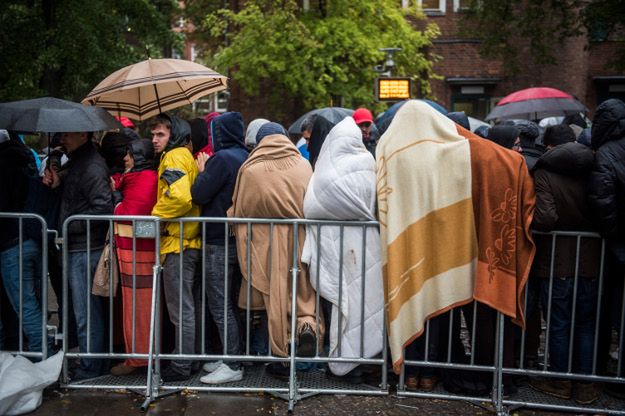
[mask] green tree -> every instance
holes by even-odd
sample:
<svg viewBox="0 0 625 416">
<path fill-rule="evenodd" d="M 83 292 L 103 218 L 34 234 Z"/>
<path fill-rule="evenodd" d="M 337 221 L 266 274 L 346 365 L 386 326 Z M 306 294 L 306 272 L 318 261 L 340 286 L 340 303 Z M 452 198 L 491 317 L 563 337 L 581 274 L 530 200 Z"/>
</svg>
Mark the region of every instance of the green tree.
<svg viewBox="0 0 625 416">
<path fill-rule="evenodd" d="M 49 95 L 79 101 L 101 80 L 115 70 L 148 57 L 160 57 L 164 50 L 180 46 L 181 36 L 171 31 L 171 22 L 178 11 L 176 2 L 172 0 L 88 0 L 43 0 L 13 1 L 4 2 L 0 23 L 0 102 Z"/>
<path fill-rule="evenodd" d="M 521 55 L 521 50 L 527 49 L 533 61 L 539 64 L 556 64 L 557 51 L 563 40 L 573 37 L 586 36 L 589 41 L 608 40 L 625 41 L 625 0 L 473 0 L 464 22 L 463 34 L 482 39 L 482 52 L 484 56 L 504 59 L 508 70 L 515 72 L 520 69 L 520 59 L 528 58 Z M 611 67 L 625 71 L 625 47 L 611 61 Z"/>
<path fill-rule="evenodd" d="M 431 92 L 429 80 L 433 75 L 433 61 L 427 55 L 427 50 L 433 40 L 440 32 L 435 24 L 424 24 L 422 31 L 413 27 L 407 18 L 418 21 L 424 17 L 415 7 L 409 11 L 401 9 L 396 0 L 374 0 L 318 2 L 319 6 L 304 12 L 294 0 L 247 0 L 239 12 L 223 9 L 206 14 L 199 28 L 214 40 L 222 40 L 227 32 L 227 46 L 220 42 L 219 47 L 208 50 L 207 64 L 229 74 L 245 93 L 252 96 L 259 94 L 262 86 L 271 85 L 269 90 L 275 99 L 276 111 L 280 113 L 279 104 L 284 95 L 300 98 L 307 108 L 342 104 L 348 107 L 360 105 L 374 106 L 374 81 L 377 75 L 373 67 L 382 62 L 384 54 L 378 50 L 383 47 L 398 47 L 403 49 L 395 57 L 396 65 L 394 75 L 411 77 L 420 81 L 416 84 L 419 96 L 429 96 Z"/>
</svg>

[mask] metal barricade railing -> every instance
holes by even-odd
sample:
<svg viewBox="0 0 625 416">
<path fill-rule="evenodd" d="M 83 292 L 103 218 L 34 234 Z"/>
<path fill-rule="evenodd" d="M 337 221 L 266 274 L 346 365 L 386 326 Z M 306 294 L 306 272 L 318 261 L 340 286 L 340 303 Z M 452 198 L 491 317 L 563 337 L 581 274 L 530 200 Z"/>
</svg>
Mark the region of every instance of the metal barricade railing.
<svg viewBox="0 0 625 416">
<path fill-rule="evenodd" d="M 4 351 L 37 359 L 48 357 L 53 341 L 48 339 L 47 321 L 48 303 L 48 235 L 47 224 L 44 218 L 36 214 L 22 213 L 10 213 L 0 212 L 0 219 L 4 220 L 1 226 L 6 229 L 12 221 L 17 221 L 17 239 L 13 247 L 6 247 L 0 260 L 0 275 L 2 275 L 3 286 L 9 300 L 10 306 L 15 310 L 18 320 L 18 349 Z M 40 315 L 39 322 L 26 322 L 24 318 L 25 308 L 30 321 L 34 316 Z M 17 270 L 1 262 L 16 262 Z M 29 234 L 25 229 L 25 221 L 28 221 L 31 229 Z M 25 350 L 24 337 L 28 338 L 29 349 Z M 40 348 L 36 348 L 36 344 L 41 344 Z M 0 331 L 2 324 L 0 320 Z"/>
<path fill-rule="evenodd" d="M 418 359 L 405 359 L 398 385 L 398 396 L 470 401 L 480 406 L 484 403 L 490 403 L 489 408 L 501 414 L 523 407 L 541 409 L 608 414 L 624 414 L 625 402 L 611 398 L 599 390 L 598 399 L 588 404 L 575 402 L 575 383 L 608 383 L 625 386 L 623 363 L 623 349 L 625 308 L 621 302 L 618 313 L 618 339 L 611 345 L 619 352 L 612 374 L 598 369 L 598 344 L 610 341 L 611 334 L 600 333 L 599 324 L 607 319 L 601 307 L 610 304 L 618 307 L 619 303 L 605 298 L 609 292 L 605 289 L 607 248 L 604 240 L 596 233 L 580 232 L 560 232 L 544 233 L 534 232 L 535 239 L 548 239 L 551 252 L 547 254 L 549 263 L 547 276 L 539 277 L 536 258 L 526 289 L 525 310 L 529 314 L 542 312 L 542 326 L 539 322 L 538 334 L 532 336 L 539 345 L 533 348 L 544 352 L 539 364 L 528 365 L 528 340 L 527 329 L 521 330 L 500 314 L 496 314 L 496 332 L 492 332 L 493 310 L 486 319 L 478 317 L 478 304 L 454 308 L 445 314 L 449 320 L 444 329 L 448 337 L 443 347 L 447 352 L 444 357 L 432 357 L 429 351 L 431 326 L 438 324 L 433 320 L 428 321 L 424 334 L 424 351 Z M 568 305 L 570 329 L 566 335 L 565 370 L 553 370 L 553 359 L 550 355 L 550 341 L 559 323 L 553 323 L 553 309 L 566 306 L 561 294 L 554 290 L 554 282 L 566 281 L 569 286 Z M 591 370 L 584 372 L 576 368 L 576 322 L 583 320 L 591 323 L 591 356 L 585 358 L 591 361 Z M 441 373 L 446 387 L 407 389 L 406 372 L 433 368 Z M 480 330 L 489 332 L 494 343 L 493 355 L 487 366 L 476 359 L 476 335 L 480 338 Z M 573 388 L 569 393 L 570 399 L 555 398 L 538 388 L 556 379 L 572 381 Z M 581 255 L 596 255 L 596 274 L 593 282 L 591 276 L 582 276 Z M 625 292 L 622 286 L 622 273 L 611 277 L 616 284 L 620 301 L 625 303 Z M 579 307 L 590 303 L 598 305 L 590 316 L 579 317 Z M 572 241 L 573 252 L 557 251 L 559 239 L 569 238 L 569 249 Z M 487 387 L 479 394 L 468 394 L 461 391 L 475 388 L 477 378 Z M 462 352 L 452 355 L 452 344 L 459 336 L 463 345 Z M 541 303 L 534 293 L 537 284 L 544 286 L 545 296 Z M 572 276 L 558 276 L 563 262 L 567 262 Z M 453 390 L 454 376 L 466 382 L 463 389 Z M 475 375 L 479 372 L 488 373 L 493 383 L 488 383 Z M 587 287 L 594 287 L 591 299 L 587 296 L 578 302 L 579 297 L 588 291 Z M 587 240 L 594 241 L 595 246 L 584 246 Z M 531 304 L 543 303 L 543 308 Z M 588 265 L 583 272 L 588 274 Z M 460 314 L 462 319 L 453 319 Z M 530 361 L 536 364 L 536 357 Z M 425 376 L 430 378 L 431 370 Z M 589 249 L 584 254 L 582 248 Z M 554 357 L 562 361 L 562 356 Z"/>
<path fill-rule="evenodd" d="M 150 351 L 146 354 L 116 352 L 113 348 L 113 299 L 109 297 L 109 346 L 101 351 L 93 351 L 91 325 L 92 296 L 88 296 L 86 307 L 86 347 L 81 351 L 68 352 L 67 359 L 79 358 L 84 360 L 105 359 L 148 358 L 148 375 L 139 384 L 134 377 L 132 384 L 125 378 L 105 376 L 76 383 L 69 381 L 67 364 L 64 371 L 64 380 L 69 387 L 86 388 L 128 388 L 141 390 L 147 397 L 145 405 L 164 391 L 173 391 L 185 388 L 215 391 L 264 391 L 289 399 L 290 409 L 299 398 L 319 393 L 364 394 L 387 394 L 386 351 L 385 325 L 381 325 L 383 333 L 379 335 L 384 344 L 378 357 L 364 357 L 362 347 L 360 356 L 352 356 L 326 357 L 318 342 L 313 357 L 297 357 L 296 350 L 298 287 L 300 283 L 300 234 L 307 227 L 314 227 L 318 230 L 331 227 L 340 229 L 342 248 L 344 228 L 355 228 L 361 230 L 364 239 L 368 228 L 377 228 L 377 222 L 345 222 L 279 219 L 195 218 L 161 219 L 153 217 L 97 216 L 71 216 L 62 227 L 65 238 L 64 255 L 64 289 L 68 291 L 68 270 L 75 265 L 70 263 L 72 242 L 68 230 L 72 222 L 81 221 L 86 222 L 85 258 L 83 263 L 93 265 L 84 274 L 89 292 L 94 264 L 90 256 L 91 223 L 106 221 L 112 230 L 114 222 L 132 222 L 134 230 L 136 221 L 154 222 L 156 231 L 171 223 L 178 224 L 177 240 L 179 256 L 173 259 L 175 270 L 166 271 L 176 280 L 173 290 L 170 282 L 166 291 L 179 293 L 168 307 L 169 313 L 177 313 L 175 353 L 162 351 L 164 323 L 161 316 L 165 309 L 161 302 L 160 287 L 164 280 L 163 268 L 171 268 L 166 255 L 163 264 L 159 251 L 155 252 L 153 291 L 151 314 Z M 272 352 L 269 340 L 266 355 L 252 355 L 250 347 L 252 314 L 250 302 L 251 282 L 249 278 L 243 280 L 247 294 L 243 311 L 245 315 L 240 336 L 246 341 L 241 354 L 233 355 L 227 349 L 229 328 L 227 318 L 223 333 L 223 349 L 220 353 L 205 351 L 207 301 L 206 278 L 207 274 L 206 249 L 202 243 L 200 274 L 200 285 L 193 288 L 200 291 L 198 330 L 193 332 L 199 337 L 199 348 L 191 354 L 183 341 L 183 306 L 185 298 L 179 294 L 189 287 L 183 287 L 185 258 L 196 254 L 184 248 L 190 241 L 184 242 L 184 224 L 201 223 L 201 242 L 206 243 L 206 224 L 221 224 L 224 228 L 224 281 L 224 317 L 228 314 L 229 303 L 237 301 L 231 298 L 229 271 L 229 250 L 234 249 L 229 245 L 230 227 L 242 227 L 247 230 L 246 259 L 238 258 L 246 264 L 245 270 L 250 270 L 253 235 L 258 226 L 269 227 L 268 257 L 277 248 L 273 246 L 272 232 L 281 229 L 284 237 L 291 240 L 291 253 L 285 253 L 290 259 L 291 266 L 285 279 L 290 279 L 291 293 L 286 302 L 291 305 L 289 353 L 279 356 Z M 239 382 L 216 385 L 202 384 L 199 380 L 201 374 L 195 374 L 180 382 L 161 382 L 162 360 L 181 362 L 214 361 L 257 363 L 284 363 L 288 373 L 288 382 L 278 380 L 268 375 L 262 366 L 249 366 L 245 368 L 247 375 Z M 379 366 L 380 382 L 378 386 L 355 386 L 339 380 L 332 383 L 325 382 L 324 373 L 317 368 L 331 362 Z M 319 293 L 314 298 L 315 305 L 314 320 L 318 337 L 322 319 Z M 361 248 L 361 264 L 364 271 L 366 264 L 366 241 L 358 242 Z M 365 302 L 361 299 L 360 318 L 363 325 Z M 277 278 L 269 260 L 267 274 Z M 155 247 L 161 246 L 161 236 L 155 233 Z M 365 329 L 360 334 L 361 348 L 365 341 Z M 133 260 L 135 256 L 136 237 L 133 233 Z M 342 314 L 338 314 L 338 329 L 340 331 Z M 342 276 L 339 280 L 339 292 L 342 288 Z M 337 307 L 342 307 L 340 293 Z M 338 270 L 342 270 L 342 253 Z M 308 365 L 308 371 L 297 366 Z M 63 329 L 67 343 L 67 328 Z M 339 346 L 342 337 L 338 334 Z M 381 272 L 378 276 L 381 285 Z"/>
<path fill-rule="evenodd" d="M 369 266 L 367 229 L 377 227 L 377 222 L 322 221 L 287 219 L 199 218 L 163 219 L 146 216 L 84 216 L 71 216 L 63 225 L 63 348 L 66 354 L 62 379 L 65 386 L 76 388 L 131 389 L 146 396 L 144 407 L 160 395 L 186 388 L 197 390 L 241 392 L 264 391 L 288 399 L 291 410 L 297 400 L 317 393 L 388 395 L 386 318 L 382 326 L 382 349 L 379 355 L 367 356 L 364 352 L 371 335 L 365 328 L 365 306 L 368 296 L 364 277 Z M 548 276 L 538 277 L 532 272 L 528 285 L 540 283 L 546 296 L 541 302 L 526 296 L 526 312 L 533 304 L 542 303 L 543 324 L 538 328 L 539 338 L 515 327 L 504 316 L 477 303 L 451 309 L 440 322 L 428 321 L 422 339 L 422 350 L 404 361 L 397 389 L 398 396 L 470 401 L 479 405 L 490 402 L 492 409 L 501 415 L 518 407 L 611 414 L 623 414 L 623 402 L 609 399 L 603 393 L 594 404 L 585 405 L 535 392 L 528 386 L 538 377 L 550 380 L 563 379 L 575 382 L 599 382 L 625 386 L 624 342 L 625 338 L 625 293 L 622 275 L 616 275 L 606 262 L 608 248 L 599 235 L 592 233 L 554 232 L 534 234 L 538 238 L 549 239 L 551 248 Z M 268 336 L 266 352 L 255 356 L 252 345 L 255 317 L 251 302 L 252 279 L 242 278 L 245 294 L 241 299 L 240 354 L 231 354 L 227 334 L 234 329 L 224 320 L 222 351 L 208 350 L 207 345 L 207 276 L 212 263 L 207 264 L 206 227 L 210 223 L 223 225 L 223 315 L 236 300 L 232 293 L 239 283 L 230 277 L 231 267 L 240 267 L 249 273 L 253 266 L 253 236 L 261 227 L 265 227 L 268 242 L 264 255 L 271 259 L 275 249 L 273 234 L 280 230 L 291 242 L 287 255 L 290 266 L 284 278 L 290 281 L 288 300 L 290 311 L 288 353 L 280 355 L 275 354 Z M 340 311 L 356 286 L 348 286 L 343 267 L 346 261 L 354 261 L 354 270 L 360 269 L 359 293 L 360 308 L 357 312 L 361 330 L 356 337 L 356 354 L 342 355 L 342 312 L 336 316 L 336 354 L 330 357 L 318 341 L 311 356 L 298 356 L 298 291 L 302 276 L 300 236 L 306 230 L 317 237 L 313 240 L 317 255 L 308 268 L 316 270 L 307 277 L 316 289 L 320 288 L 322 254 L 326 248 L 321 236 L 331 231 L 339 243 L 334 249 L 338 264 L 334 283 L 336 292 L 335 310 Z M 197 339 L 191 353 L 183 351 L 183 325 L 178 325 L 176 354 L 161 349 L 170 340 L 164 331 L 166 305 L 161 301 L 164 262 L 160 252 L 162 230 L 169 223 L 179 224 L 178 249 L 182 254 L 176 264 L 177 288 L 182 294 L 185 252 L 183 242 L 185 223 L 200 224 L 198 266 L 193 280 L 201 279 L 193 290 L 199 306 Z M 94 305 L 103 301 L 89 295 L 100 244 L 92 251 L 91 237 L 96 223 L 113 230 L 116 224 L 124 224 L 132 230 L 126 243 L 132 270 L 126 277 L 131 297 L 131 348 L 116 349 L 113 340 L 115 299 L 111 296 L 103 303 L 108 304 L 107 327 L 93 319 L 101 315 Z M 229 363 L 246 363 L 243 380 L 221 385 L 209 385 L 199 382 L 203 373 L 193 375 L 181 382 L 161 382 L 162 366 L 164 360 L 186 362 L 223 361 Z M 147 351 L 137 347 L 137 303 L 138 239 L 154 240 L 153 262 L 149 271 L 152 290 L 149 303 L 149 337 Z M 477 378 L 483 385 L 480 393 L 447 392 L 440 385 L 432 390 L 410 390 L 406 388 L 407 370 L 417 367 L 419 371 L 431 368 Z M 146 360 L 147 371 L 129 376 L 116 377 L 105 375 L 81 381 L 70 380 L 70 360 L 99 361 L 133 359 Z M 34 220 L 41 225 L 42 311 L 47 311 L 47 227 L 44 219 L 38 215 L 1 213 L 0 218 L 18 220 L 18 278 L 23 281 L 24 220 Z M 554 310 L 562 301 L 553 299 L 562 280 L 566 280 L 570 288 L 570 330 L 566 335 L 565 359 L 553 352 L 550 346 L 555 337 Z M 69 349 L 68 321 L 70 278 L 85 281 L 78 289 L 85 292 L 86 302 L 72 305 L 84 309 L 78 327 L 86 334 L 78 351 Z M 340 379 L 327 381 L 328 365 L 348 363 L 380 368 L 379 383 L 354 385 Z M 577 300 L 586 290 L 588 277 L 581 264 L 587 239 L 599 245 L 598 275 L 593 283 L 595 310 L 590 314 L 577 312 L 588 300 Z M 591 371 L 580 371 L 576 347 L 579 322 L 591 322 L 592 354 Z M 245 254 L 230 262 L 230 231 L 235 228 L 246 232 Z M 608 321 L 604 305 L 615 304 L 608 297 L 620 297 L 622 304 L 616 314 L 621 319 L 608 328 L 608 335 L 598 326 Z M 314 295 L 314 331 L 319 339 L 323 325 L 323 298 L 317 289 Z M 618 358 L 607 363 L 600 363 L 600 346 L 606 342 L 619 352 Z M 537 352 L 544 351 L 540 360 L 528 364 L 528 344 L 531 337 L 539 339 Z M 267 364 L 284 363 L 286 379 L 278 380 L 267 374 Z M 559 276 L 558 263 L 568 255 L 574 264 L 572 276 Z M 48 356 L 48 342 L 42 342 L 42 352 L 26 352 L 21 334 L 18 354 L 35 357 Z M 360 230 L 361 239 L 347 250 L 345 234 Z M 557 251 L 561 239 L 567 239 L 575 254 Z M 41 339 L 47 340 L 47 317 L 44 312 L 41 321 Z M 269 260 L 267 274 L 276 279 L 276 265 Z M 184 299 L 179 294 L 176 307 L 181 320 Z M 554 371 L 554 358 L 564 362 L 564 370 Z M 20 334 L 23 328 L 23 305 L 19 302 Z M 93 325 L 100 327 L 106 343 L 99 339 Z M 491 347 L 484 349 L 484 332 L 491 340 Z M 85 227 L 69 230 L 76 222 L 83 222 Z M 71 238 L 84 240 L 82 245 L 74 245 Z M 147 234 L 137 233 L 139 228 L 151 229 Z M 113 283 L 110 279 L 108 291 L 113 292 Z M 115 251 L 115 237 L 109 238 Z M 361 256 L 350 257 L 356 250 Z M 140 269 L 146 274 L 145 263 Z"/>
</svg>

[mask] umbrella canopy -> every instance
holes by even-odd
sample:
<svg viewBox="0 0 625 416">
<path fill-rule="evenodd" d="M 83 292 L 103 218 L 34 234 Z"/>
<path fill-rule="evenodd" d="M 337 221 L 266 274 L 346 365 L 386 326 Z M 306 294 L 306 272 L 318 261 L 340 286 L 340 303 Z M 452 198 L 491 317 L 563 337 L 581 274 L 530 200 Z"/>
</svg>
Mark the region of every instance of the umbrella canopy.
<svg viewBox="0 0 625 416">
<path fill-rule="evenodd" d="M 382 115 L 378 117 L 375 123 L 377 127 L 381 133 L 385 132 L 396 113 L 408 100 L 404 100 L 394 104 L 385 111 Z M 448 112 L 444 107 L 437 103 L 433 101 L 426 99 L 420 99 L 419 101 L 423 101 L 442 114 L 447 116 Z"/>
<path fill-rule="evenodd" d="M 101 108 L 87 106 L 73 102 L 51 97 L 43 97 L 41 98 L 10 102 L 0 103 L 0 128 L 24 133 L 85 132 L 101 131 L 123 128 L 115 118 Z"/>
<path fill-rule="evenodd" d="M 483 126 L 489 127 L 491 126 L 487 123 L 478 119 L 472 117 L 468 117 L 471 130 L 473 133 L 478 127 Z"/>
<path fill-rule="evenodd" d="M 209 68 L 191 61 L 176 59 L 150 59 L 120 69 L 101 81 L 85 98 L 81 103 L 101 107 L 120 117 L 124 116 L 140 121 L 145 120 L 162 112 L 192 103 L 201 97 L 223 90 L 227 88 L 227 77 L 223 76 Z"/>
<path fill-rule="evenodd" d="M 539 120 L 546 117 L 561 116 L 578 113 L 585 113 L 588 111 L 586 107 L 572 96 L 562 91 L 553 88 L 542 87 L 538 88 L 529 88 L 515 92 L 503 98 L 491 112 L 487 115 L 486 120 L 511 119 Z"/>
<path fill-rule="evenodd" d="M 296 135 L 301 133 L 301 125 L 304 120 L 309 117 L 313 115 L 317 115 L 323 117 L 332 123 L 336 124 L 341 121 L 346 117 L 352 115 L 354 111 L 353 110 L 341 107 L 328 107 L 326 108 L 316 109 L 308 112 L 300 117 L 289 127 L 288 132 L 290 134 Z"/>
</svg>

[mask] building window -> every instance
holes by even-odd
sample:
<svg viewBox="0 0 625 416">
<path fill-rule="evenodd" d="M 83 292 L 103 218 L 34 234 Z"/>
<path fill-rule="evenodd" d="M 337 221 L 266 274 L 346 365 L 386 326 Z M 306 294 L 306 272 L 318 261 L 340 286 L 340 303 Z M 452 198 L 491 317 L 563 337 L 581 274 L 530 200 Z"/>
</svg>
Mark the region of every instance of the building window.
<svg viewBox="0 0 625 416">
<path fill-rule="evenodd" d="M 417 0 L 418 5 L 422 8 L 426 15 L 444 15 L 446 11 L 446 0 Z"/>
<path fill-rule="evenodd" d="M 463 11 L 469 10 L 472 4 L 473 0 L 454 0 L 453 2 L 454 12 Z"/>
</svg>

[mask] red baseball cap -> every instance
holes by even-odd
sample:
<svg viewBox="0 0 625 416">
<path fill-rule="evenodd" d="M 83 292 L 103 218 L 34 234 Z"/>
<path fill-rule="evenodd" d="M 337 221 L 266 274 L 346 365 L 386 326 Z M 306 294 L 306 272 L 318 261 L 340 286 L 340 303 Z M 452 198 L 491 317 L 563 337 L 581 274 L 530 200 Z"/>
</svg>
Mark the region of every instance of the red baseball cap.
<svg viewBox="0 0 625 416">
<path fill-rule="evenodd" d="M 368 109 L 364 108 L 359 108 L 354 112 L 352 116 L 358 126 L 362 123 L 367 122 L 373 123 L 373 118 L 372 114 Z"/>
</svg>

